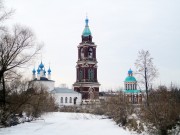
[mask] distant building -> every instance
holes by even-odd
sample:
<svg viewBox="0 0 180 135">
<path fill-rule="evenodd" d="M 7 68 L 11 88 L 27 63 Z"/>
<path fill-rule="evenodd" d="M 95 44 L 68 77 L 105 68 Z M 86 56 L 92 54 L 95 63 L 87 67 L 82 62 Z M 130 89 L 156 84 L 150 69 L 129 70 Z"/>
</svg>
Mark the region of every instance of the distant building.
<svg viewBox="0 0 180 135">
<path fill-rule="evenodd" d="M 61 88 L 55 88 L 55 81 L 51 80 L 51 70 L 49 66 L 49 69 L 47 71 L 47 75 L 46 77 L 46 72 L 44 64 L 41 62 L 37 70 L 33 69 L 32 74 L 32 82 L 37 85 L 43 86 L 43 87 L 47 88 L 48 92 L 52 94 L 54 96 L 55 100 L 55 101 L 59 106 L 63 106 L 80 105 L 81 103 L 82 98 L 81 94 L 71 89 L 68 89 L 65 84 L 64 85 L 63 83 Z"/>
<path fill-rule="evenodd" d="M 124 91 L 126 98 L 126 100 L 130 103 L 134 104 L 138 104 L 142 103 L 142 93 L 141 91 L 137 89 L 137 83 L 136 79 L 133 75 L 133 71 L 131 69 L 128 71 L 128 75 L 125 80 L 124 83 L 125 90 Z"/>
<path fill-rule="evenodd" d="M 42 85 L 47 88 L 48 91 L 51 92 L 49 91 L 54 90 L 55 81 L 51 80 L 51 70 L 49 66 L 49 69 L 47 71 L 47 72 L 46 72 L 44 64 L 43 65 L 42 60 L 40 64 L 41 65 L 39 65 L 37 70 L 34 69 L 36 68 L 33 69 L 32 74 L 32 82 L 34 82 L 34 84 L 41 85 Z M 48 71 L 48 75 L 46 75 L 46 74 Z"/>
<path fill-rule="evenodd" d="M 100 85 L 97 78 L 97 62 L 98 64 L 96 57 L 96 47 L 98 46 L 93 43 L 95 42 L 92 42 L 92 36 L 91 32 L 89 28 L 88 21 L 89 21 L 87 17 L 85 21 L 85 26 L 84 30 L 82 34 L 82 41 L 78 46 L 78 59 L 76 67 L 76 81 L 73 85 L 75 91 L 80 92 L 82 95 L 83 102 L 94 101 L 95 101 L 99 99 L 99 87 Z"/>
<path fill-rule="evenodd" d="M 82 95 L 79 93 L 71 89 L 65 88 L 56 88 L 50 92 L 54 95 L 56 103 L 61 107 L 62 106 L 69 106 L 76 105 L 80 105 L 82 101 Z"/>
<path fill-rule="evenodd" d="M 103 91 L 104 92 L 99 92 L 99 100 L 102 101 L 106 101 L 113 97 L 117 96 L 119 93 L 119 91 L 114 91 L 110 90 L 112 91 L 105 91 L 107 92 Z"/>
</svg>

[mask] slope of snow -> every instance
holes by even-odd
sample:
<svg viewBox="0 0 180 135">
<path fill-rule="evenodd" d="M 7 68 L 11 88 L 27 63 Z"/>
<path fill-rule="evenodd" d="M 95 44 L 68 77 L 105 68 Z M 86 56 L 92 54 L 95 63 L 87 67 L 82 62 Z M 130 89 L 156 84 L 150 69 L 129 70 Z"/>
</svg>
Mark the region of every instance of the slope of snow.
<svg viewBox="0 0 180 135">
<path fill-rule="evenodd" d="M 0 135 L 111 135 L 109 134 L 116 135 L 130 135 L 131 133 L 117 126 L 112 120 L 108 119 L 102 119 L 102 116 L 98 116 L 89 114 L 75 113 L 67 113 L 55 112 L 53 113 L 49 113 L 45 115 L 43 115 L 41 119 L 35 121 L 23 123 L 16 126 L 5 128 L 0 128 Z"/>
</svg>

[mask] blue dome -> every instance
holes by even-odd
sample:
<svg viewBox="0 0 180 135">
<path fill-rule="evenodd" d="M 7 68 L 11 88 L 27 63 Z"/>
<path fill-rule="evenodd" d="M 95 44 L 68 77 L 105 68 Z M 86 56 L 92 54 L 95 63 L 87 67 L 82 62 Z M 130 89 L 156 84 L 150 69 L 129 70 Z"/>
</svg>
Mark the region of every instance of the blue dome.
<svg viewBox="0 0 180 135">
<path fill-rule="evenodd" d="M 42 60 L 41 63 L 39 66 L 40 69 L 44 68 L 44 65 L 42 64 Z"/>
<path fill-rule="evenodd" d="M 44 74 L 45 76 L 46 72 L 44 69 Z"/>
<path fill-rule="evenodd" d="M 129 68 L 128 74 L 132 74 L 134 72 L 130 69 Z"/>
<path fill-rule="evenodd" d="M 49 67 L 48 71 L 49 75 L 51 73 L 51 69 Z"/>
<path fill-rule="evenodd" d="M 126 76 L 125 82 L 136 82 L 136 78 L 132 76 L 128 76 L 127 78 Z"/>
<path fill-rule="evenodd" d="M 37 71 L 38 74 L 40 74 L 40 68 L 38 68 Z"/>
<path fill-rule="evenodd" d="M 34 75 L 36 72 L 35 67 L 32 72 L 33 72 Z"/>
</svg>

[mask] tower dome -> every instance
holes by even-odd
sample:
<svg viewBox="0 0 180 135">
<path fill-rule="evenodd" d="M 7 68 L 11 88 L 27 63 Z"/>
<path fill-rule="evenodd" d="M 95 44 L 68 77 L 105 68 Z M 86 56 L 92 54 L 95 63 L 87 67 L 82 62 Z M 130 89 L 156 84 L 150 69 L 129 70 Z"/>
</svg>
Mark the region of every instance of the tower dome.
<svg viewBox="0 0 180 135">
<path fill-rule="evenodd" d="M 125 82 L 136 82 L 136 78 L 132 76 L 128 76 L 127 78 L 126 76 Z"/>
<path fill-rule="evenodd" d="M 36 72 L 35 67 L 32 71 L 32 72 L 34 76 Z"/>
<path fill-rule="evenodd" d="M 136 82 L 136 79 L 133 75 L 133 71 L 130 69 L 129 68 L 128 75 L 125 80 L 125 82 Z"/>
<path fill-rule="evenodd" d="M 131 67 L 128 72 L 128 74 L 132 74 L 133 72 L 131 69 Z"/>
<path fill-rule="evenodd" d="M 40 68 L 38 68 L 37 71 L 38 74 L 40 74 Z"/>
<path fill-rule="evenodd" d="M 46 71 L 44 69 L 44 75 L 46 75 Z"/>
<path fill-rule="evenodd" d="M 48 73 L 49 74 L 51 74 L 51 70 L 49 66 Z"/>
<path fill-rule="evenodd" d="M 88 23 L 89 21 L 87 17 L 85 20 L 85 24 L 86 24 L 82 34 L 82 36 L 86 37 L 92 34 L 91 33 L 91 32 L 89 28 Z"/>
<path fill-rule="evenodd" d="M 42 64 L 42 60 L 39 66 L 40 69 L 43 69 L 44 67 L 43 62 Z"/>
</svg>

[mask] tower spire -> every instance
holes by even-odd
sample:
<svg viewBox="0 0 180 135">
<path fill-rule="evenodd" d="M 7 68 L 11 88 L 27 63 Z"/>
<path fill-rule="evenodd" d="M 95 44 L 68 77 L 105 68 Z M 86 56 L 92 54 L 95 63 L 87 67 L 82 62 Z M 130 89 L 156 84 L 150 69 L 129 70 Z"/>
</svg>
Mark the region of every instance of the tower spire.
<svg viewBox="0 0 180 135">
<path fill-rule="evenodd" d="M 87 14 L 86 15 L 85 23 L 86 25 L 84 26 L 88 27 L 88 22 L 89 22 Z"/>
<path fill-rule="evenodd" d="M 91 36 L 91 32 L 89 28 L 89 24 L 88 26 L 89 20 L 87 16 L 86 15 L 85 23 L 85 27 L 83 31 L 82 36 L 85 37 Z"/>
</svg>

